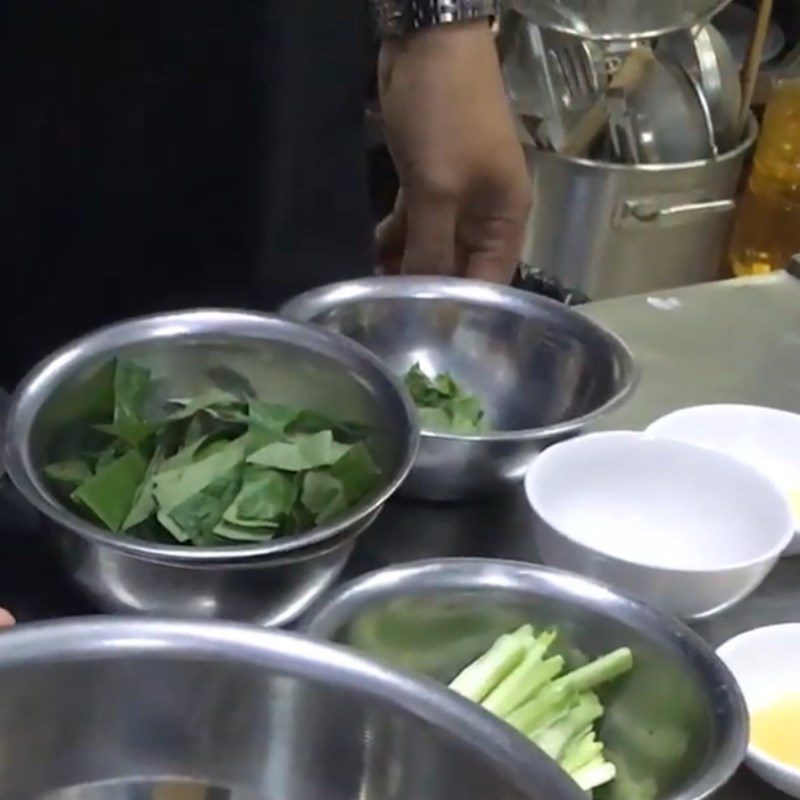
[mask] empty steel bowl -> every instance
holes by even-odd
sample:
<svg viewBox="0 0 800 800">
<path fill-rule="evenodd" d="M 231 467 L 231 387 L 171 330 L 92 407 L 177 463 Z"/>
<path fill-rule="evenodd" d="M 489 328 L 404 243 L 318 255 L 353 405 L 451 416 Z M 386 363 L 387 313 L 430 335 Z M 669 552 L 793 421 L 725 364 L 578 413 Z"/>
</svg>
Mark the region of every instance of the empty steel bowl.
<svg viewBox="0 0 800 800">
<path fill-rule="evenodd" d="M 377 800 L 487 800 L 581 800 L 581 796 L 558 771 L 512 730 L 442 688 L 386 669 L 342 649 L 285 634 L 216 622 L 171 622 L 141 619 L 86 620 L 21 627 L 4 635 L 0 655 L 0 795 L 6 800 L 261 800 L 265 798 L 351 800 L 368 797 Z"/>
<path fill-rule="evenodd" d="M 338 576 L 357 538 L 406 476 L 415 455 L 418 435 L 415 412 L 400 384 L 372 354 L 347 339 L 277 317 L 237 311 L 196 310 L 131 320 L 97 331 L 67 346 L 37 366 L 19 387 L 13 399 L 6 426 L 5 460 L 10 478 L 26 498 L 53 524 L 66 567 L 73 578 L 102 609 L 212 618 L 219 617 L 281 625 L 303 611 Z M 84 419 L 95 397 L 87 388 L 98 371 L 117 355 L 135 358 L 161 378 L 165 398 L 182 397 L 231 380 L 245 379 L 259 398 L 324 412 L 333 417 L 371 424 L 377 432 L 370 445 L 383 477 L 381 486 L 343 517 L 306 533 L 274 539 L 262 544 L 210 548 L 164 545 L 107 532 L 60 503 L 41 475 L 53 436 L 74 422 Z"/>
<path fill-rule="evenodd" d="M 287 303 L 280 313 L 291 318 L 314 323 L 358 341 L 376 353 L 396 374 L 403 375 L 416 362 L 431 376 L 448 371 L 466 390 L 480 397 L 493 431 L 471 437 L 423 430 L 418 458 L 402 492 L 429 500 L 454 500 L 497 489 L 503 485 L 520 480 L 535 457 L 546 447 L 576 434 L 621 403 L 633 391 L 636 375 L 632 357 L 622 342 L 577 312 L 546 298 L 493 284 L 449 278 L 394 278 L 384 277 L 336 284 L 308 292 Z"/>
<path fill-rule="evenodd" d="M 699 800 L 710 796 L 731 778 L 745 755 L 748 737 L 747 714 L 742 695 L 731 673 L 701 638 L 677 621 L 602 585 L 570 574 L 530 564 L 474 559 L 448 559 L 413 563 L 378 571 L 344 586 L 311 613 L 304 630 L 312 636 L 352 646 L 385 662 L 446 682 L 487 649 L 498 636 L 525 624 L 558 630 L 556 646 L 572 668 L 615 648 L 628 646 L 634 654 L 633 671 L 602 693 L 606 712 L 598 733 L 619 773 L 615 781 L 603 790 L 603 797 L 619 800 Z"/>
</svg>

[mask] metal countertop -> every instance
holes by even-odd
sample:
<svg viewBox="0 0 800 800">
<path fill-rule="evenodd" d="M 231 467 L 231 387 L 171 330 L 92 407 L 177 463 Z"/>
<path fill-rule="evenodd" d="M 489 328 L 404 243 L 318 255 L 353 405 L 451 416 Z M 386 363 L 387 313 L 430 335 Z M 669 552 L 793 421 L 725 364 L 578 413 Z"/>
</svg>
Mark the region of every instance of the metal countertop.
<svg viewBox="0 0 800 800">
<path fill-rule="evenodd" d="M 682 406 L 705 402 L 742 402 L 763 404 L 800 412 L 800 280 L 783 273 L 760 278 L 725 282 L 587 305 L 584 312 L 616 332 L 630 345 L 642 369 L 642 381 L 634 400 L 603 422 L 602 428 L 640 429 L 662 414 Z M 491 500 L 448 506 L 393 502 L 361 540 L 343 579 L 393 563 L 424 558 L 463 555 L 539 560 L 530 536 L 530 516 L 519 491 Z M 90 606 L 73 590 L 61 574 L 40 533 L 35 514 L 6 486 L 0 494 L 0 603 L 10 608 L 21 621 L 93 612 Z M 800 557 L 783 561 L 753 596 L 732 610 L 696 628 L 715 645 L 738 632 L 762 624 L 800 620 Z M 718 796 L 720 800 L 776 800 L 783 796 L 744 771 Z"/>
</svg>

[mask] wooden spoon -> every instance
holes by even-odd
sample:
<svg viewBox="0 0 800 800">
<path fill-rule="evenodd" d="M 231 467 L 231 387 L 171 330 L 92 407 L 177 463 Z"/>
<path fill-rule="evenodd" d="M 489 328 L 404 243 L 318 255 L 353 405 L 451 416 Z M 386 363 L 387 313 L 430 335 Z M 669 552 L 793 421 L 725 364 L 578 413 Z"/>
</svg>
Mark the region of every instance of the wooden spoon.
<svg viewBox="0 0 800 800">
<path fill-rule="evenodd" d="M 739 121 L 739 136 L 743 138 L 750 116 L 750 109 L 758 78 L 765 44 L 769 30 L 769 26 L 773 7 L 773 0 L 759 0 L 756 25 L 750 42 L 741 75 L 742 95 L 742 103 Z"/>
</svg>

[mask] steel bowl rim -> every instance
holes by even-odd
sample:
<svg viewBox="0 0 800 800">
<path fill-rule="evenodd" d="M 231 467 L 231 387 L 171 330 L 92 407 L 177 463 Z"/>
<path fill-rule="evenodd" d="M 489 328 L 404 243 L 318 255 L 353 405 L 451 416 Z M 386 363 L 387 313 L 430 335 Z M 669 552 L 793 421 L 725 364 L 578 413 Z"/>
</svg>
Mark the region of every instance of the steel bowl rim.
<svg viewBox="0 0 800 800">
<path fill-rule="evenodd" d="M 219 658 L 266 669 L 331 687 L 363 694 L 386 707 L 394 707 L 444 733 L 469 748 L 498 773 L 502 771 L 523 796 L 529 796 L 531 786 L 543 785 L 572 800 L 583 797 L 561 770 L 529 744 L 523 736 L 481 708 L 434 682 L 396 669 L 390 669 L 346 647 L 313 640 L 296 633 L 266 629 L 231 622 L 123 617 L 79 618 L 35 623 L 5 632 L 0 653 L 0 675 L 4 669 L 45 662 L 55 657 L 71 661 L 118 656 L 121 652 L 162 654 L 192 652 L 207 659 Z"/>
<path fill-rule="evenodd" d="M 547 27 L 552 30 L 575 37 L 584 38 L 590 41 L 601 43 L 628 42 L 632 44 L 644 39 L 653 39 L 670 34 L 688 27 L 684 20 L 677 20 L 672 24 L 642 30 L 638 29 L 632 32 L 616 31 L 609 31 L 598 34 L 579 26 L 572 25 L 568 22 L 561 23 L 556 20 L 549 20 Z M 697 16 L 694 24 L 700 24 L 708 21 L 730 4 L 733 0 L 709 0 L 709 8 Z M 515 2 L 511 5 L 516 9 L 524 8 L 524 3 Z"/>
<path fill-rule="evenodd" d="M 532 306 L 531 298 L 551 316 L 558 314 L 564 319 L 571 320 L 602 339 L 618 364 L 623 385 L 602 405 L 579 417 L 539 428 L 487 432 L 473 435 L 463 435 L 425 430 L 421 431 L 421 441 L 447 441 L 465 443 L 505 443 L 534 442 L 579 431 L 624 403 L 636 389 L 640 378 L 640 371 L 630 350 L 620 337 L 577 311 L 552 299 L 503 285 L 468 279 L 441 276 L 435 277 L 377 276 L 334 283 L 305 292 L 280 307 L 278 314 L 302 322 L 315 324 L 313 317 L 318 311 L 368 299 L 395 299 L 402 298 L 418 300 L 443 299 L 481 304 L 525 315 L 523 310 Z M 332 303 L 327 299 L 341 295 L 341 300 Z M 408 291 L 398 293 L 399 287 Z"/>
<path fill-rule="evenodd" d="M 3 459 L 9 478 L 26 499 L 49 520 L 94 544 L 110 548 L 147 561 L 165 564 L 205 566 L 269 560 L 271 556 L 285 556 L 346 535 L 357 536 L 360 532 L 359 523 L 368 523 L 404 481 L 413 466 L 419 446 L 419 427 L 413 403 L 401 381 L 370 351 L 356 342 L 319 327 L 287 319 L 278 315 L 244 310 L 207 308 L 140 316 L 102 327 L 74 340 L 44 359 L 29 372 L 13 394 L 7 416 L 3 446 Z M 345 348 L 349 355 L 363 362 L 391 387 L 404 408 L 408 435 L 402 460 L 391 480 L 366 502 L 355 507 L 344 517 L 296 536 L 276 539 L 261 545 L 203 547 L 157 544 L 111 533 L 74 513 L 55 499 L 33 467 L 27 449 L 15 434 L 19 418 L 29 417 L 24 441 L 27 442 L 36 415 L 48 397 L 39 385 L 57 376 L 63 376 L 85 360 L 84 348 L 93 343 L 92 357 L 111 356 L 122 348 L 157 340 L 169 341 L 182 336 L 226 336 L 225 325 L 241 326 L 232 338 L 254 341 L 293 341 L 292 334 L 301 334 L 328 348 Z M 285 334 L 282 338 L 245 332 L 246 327 L 266 325 Z M 209 321 L 213 329 L 204 331 L 195 327 Z M 138 337 L 126 339 L 129 334 L 138 331 Z"/>
<path fill-rule="evenodd" d="M 429 595 L 441 589 L 508 589 L 511 585 L 524 586 L 523 581 L 543 580 L 568 596 L 587 604 L 587 600 L 615 619 L 629 623 L 633 620 L 642 620 L 635 627 L 645 630 L 658 630 L 679 642 L 683 651 L 691 655 L 691 667 L 705 685 L 724 695 L 730 715 L 730 724 L 721 731 L 721 744 L 712 760 L 693 782 L 661 800 L 703 800 L 711 796 L 729 780 L 745 758 L 749 737 L 748 712 L 742 692 L 731 671 L 708 642 L 682 622 L 601 582 L 559 569 L 521 561 L 465 557 L 413 561 L 375 570 L 344 584 L 318 601 L 303 618 L 300 630 L 312 637 L 328 639 L 339 626 L 354 618 L 354 612 L 369 609 L 374 603 L 405 597 L 404 588 L 416 582 Z M 718 701 L 714 705 L 715 717 Z"/>
</svg>

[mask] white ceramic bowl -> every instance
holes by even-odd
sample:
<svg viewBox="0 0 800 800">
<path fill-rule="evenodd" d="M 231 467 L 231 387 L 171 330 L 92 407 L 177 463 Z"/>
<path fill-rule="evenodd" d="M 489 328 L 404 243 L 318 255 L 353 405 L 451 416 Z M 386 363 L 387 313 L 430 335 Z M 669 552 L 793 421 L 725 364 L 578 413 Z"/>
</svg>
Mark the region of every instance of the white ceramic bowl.
<svg viewBox="0 0 800 800">
<path fill-rule="evenodd" d="M 771 705 L 785 695 L 800 693 L 800 624 L 784 624 L 755 629 L 733 638 L 718 649 L 718 654 L 734 675 L 741 688 L 750 714 L 760 709 Z M 785 765 L 750 744 L 747 751 L 746 762 L 760 777 L 780 790 L 796 798 L 800 798 L 800 770 Z"/>
<path fill-rule="evenodd" d="M 764 475 L 744 463 L 708 449 L 633 432 L 595 433 L 557 445 L 542 453 L 526 476 L 526 494 L 537 519 L 537 537 L 540 555 L 546 563 L 607 582 L 683 619 L 696 619 L 718 613 L 749 595 L 765 578 L 794 534 L 792 511 L 783 493 Z"/>
<path fill-rule="evenodd" d="M 782 410 L 757 406 L 726 404 L 688 407 L 667 415 L 654 422 L 646 431 L 652 435 L 677 440 L 710 448 L 734 457 L 749 464 L 763 472 L 787 492 L 800 492 L 800 415 Z M 800 554 L 800 510 L 794 513 L 796 534 L 784 555 Z"/>
</svg>

